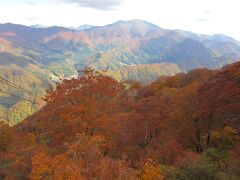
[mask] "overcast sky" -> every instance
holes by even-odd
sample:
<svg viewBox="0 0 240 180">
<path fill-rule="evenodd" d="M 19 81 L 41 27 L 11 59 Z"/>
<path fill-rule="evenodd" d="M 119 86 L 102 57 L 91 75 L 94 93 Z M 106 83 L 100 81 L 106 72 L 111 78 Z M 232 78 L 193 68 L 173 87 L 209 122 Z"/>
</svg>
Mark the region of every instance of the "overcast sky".
<svg viewBox="0 0 240 180">
<path fill-rule="evenodd" d="M 211 34 L 221 33 L 229 35 L 239 40 L 240 40 L 240 25 L 239 21 L 240 15 L 240 0 L 0 0 L 0 23 L 4 23 L 8 22 L 27 25 L 42 24 L 40 25 L 51 26 L 56 25 L 70 27 L 77 27 L 84 24 L 99 25 L 105 25 L 120 20 L 142 19 L 155 24 L 163 28 L 172 29 L 181 29 L 196 32 L 198 33 Z"/>
</svg>

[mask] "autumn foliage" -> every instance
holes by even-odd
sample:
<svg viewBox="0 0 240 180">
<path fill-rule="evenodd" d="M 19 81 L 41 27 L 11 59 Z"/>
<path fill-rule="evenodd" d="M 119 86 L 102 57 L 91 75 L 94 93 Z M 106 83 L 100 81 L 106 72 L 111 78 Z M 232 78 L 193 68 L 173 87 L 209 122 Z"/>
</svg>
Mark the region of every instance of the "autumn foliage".
<svg viewBox="0 0 240 180">
<path fill-rule="evenodd" d="M 119 82 L 89 68 L 84 69 L 82 76 L 75 79 L 65 80 L 49 88 L 44 99 L 48 103 L 41 110 L 14 127 L 10 127 L 5 124 L 0 124 L 0 179 L 25 179 L 42 180 L 49 179 L 66 180 L 98 179 L 102 180 L 115 179 L 123 180 L 130 179 L 158 180 L 169 179 L 197 179 L 201 180 L 220 179 L 237 179 L 240 175 L 239 167 L 240 163 L 239 149 L 240 143 L 240 62 L 215 71 L 204 69 L 198 69 L 171 77 L 162 77 L 151 85 L 143 86 L 139 83 L 130 81 L 124 82 Z"/>
</svg>

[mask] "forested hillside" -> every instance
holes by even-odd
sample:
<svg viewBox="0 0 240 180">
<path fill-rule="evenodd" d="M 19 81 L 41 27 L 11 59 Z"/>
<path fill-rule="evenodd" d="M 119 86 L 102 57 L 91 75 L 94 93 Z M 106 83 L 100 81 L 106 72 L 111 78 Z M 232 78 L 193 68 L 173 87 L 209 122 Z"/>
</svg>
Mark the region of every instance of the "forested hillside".
<svg viewBox="0 0 240 180">
<path fill-rule="evenodd" d="M 32 72 L 29 67 L 22 68 L 14 65 L 8 66 L 0 66 L 0 121 L 6 121 L 10 124 L 13 125 L 21 121 L 30 115 L 41 107 L 45 103 L 41 100 L 41 96 L 44 92 L 47 87 L 48 89 L 48 81 L 46 76 L 39 70 Z M 30 67 L 33 68 L 35 67 Z"/>
<path fill-rule="evenodd" d="M 6 124 L 0 124 L 0 179 L 31 179 L 35 180 L 58 179 L 142 179 L 146 180 L 153 179 L 220 180 L 238 180 L 240 175 L 240 111 L 240 63 L 236 63 L 218 70 L 196 69 L 186 73 L 181 73 L 171 77 L 162 77 L 149 85 L 143 87 L 140 83 L 133 81 L 119 82 L 89 68 L 84 69 L 82 77 L 75 79 L 64 80 L 48 90 L 45 97 L 46 105 L 39 111 L 14 127 L 10 127 Z"/>
</svg>

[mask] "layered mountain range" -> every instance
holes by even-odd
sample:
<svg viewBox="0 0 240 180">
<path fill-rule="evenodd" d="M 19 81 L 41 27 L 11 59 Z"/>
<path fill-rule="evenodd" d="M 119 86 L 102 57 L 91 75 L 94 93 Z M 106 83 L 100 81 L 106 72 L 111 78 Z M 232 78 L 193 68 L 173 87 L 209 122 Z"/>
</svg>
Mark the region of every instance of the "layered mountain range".
<svg viewBox="0 0 240 180">
<path fill-rule="evenodd" d="M 12 82 L 36 94 L 42 94 L 51 82 L 66 78 L 77 76 L 77 71 L 82 69 L 87 66 L 103 72 L 119 80 L 134 80 L 150 82 L 156 79 L 161 75 L 171 75 L 196 68 L 203 67 L 215 69 L 237 61 L 240 57 L 240 43 L 236 40 L 225 35 L 201 35 L 189 32 L 178 30 L 171 30 L 163 29 L 153 24 L 139 20 L 134 20 L 130 21 L 121 21 L 105 26 L 98 27 L 87 25 L 81 26 L 77 28 L 51 27 L 44 28 L 38 25 L 30 27 L 21 25 L 11 24 L 0 24 L 0 75 Z M 1 92 L 0 105 L 0 115 L 7 111 L 11 114 L 16 112 L 16 107 L 22 107 L 22 101 L 18 100 L 12 100 L 12 97 L 5 93 Z M 0 83 L 0 88 L 21 96 L 27 96 L 22 93 L 10 88 Z M 23 118 L 32 111 L 28 109 L 26 113 L 21 110 L 22 115 L 17 118 L 14 116 L 15 120 L 10 120 L 16 122 Z"/>
</svg>

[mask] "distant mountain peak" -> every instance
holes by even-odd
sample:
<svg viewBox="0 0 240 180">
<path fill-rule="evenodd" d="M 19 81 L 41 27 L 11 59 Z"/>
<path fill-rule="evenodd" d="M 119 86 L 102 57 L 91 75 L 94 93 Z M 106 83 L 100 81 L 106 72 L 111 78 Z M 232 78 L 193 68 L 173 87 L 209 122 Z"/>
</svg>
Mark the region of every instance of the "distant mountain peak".
<svg viewBox="0 0 240 180">
<path fill-rule="evenodd" d="M 85 25 L 82 25 L 75 29 L 82 31 L 93 28 L 94 26 L 95 28 L 95 26 L 87 24 L 83 24 Z"/>
<path fill-rule="evenodd" d="M 36 25 L 32 25 L 29 27 L 36 28 L 47 28 L 49 26 L 45 26 L 40 24 L 34 24 Z"/>
<path fill-rule="evenodd" d="M 138 19 L 133 19 L 131 20 L 120 20 L 112 24 L 113 25 L 122 25 L 137 26 L 148 26 L 154 28 L 160 28 L 160 27 L 156 25 L 146 21 Z"/>
<path fill-rule="evenodd" d="M 160 30 L 161 28 L 156 25 L 153 24 L 146 21 L 135 19 L 131 20 L 121 20 L 116 22 L 112 24 L 107 25 L 102 27 L 107 28 L 111 31 L 111 30 L 115 32 L 124 32 L 129 33 L 135 36 L 144 36 L 149 33 L 151 32 Z"/>
</svg>

